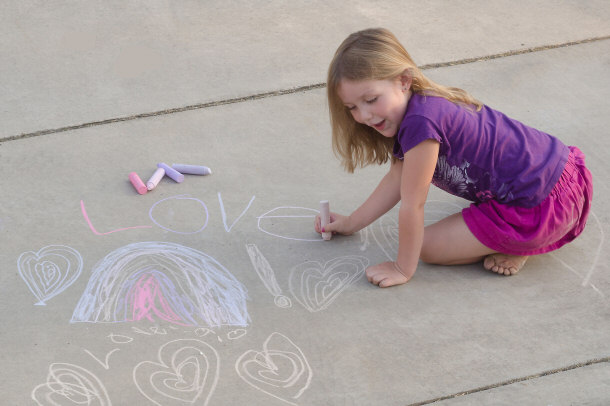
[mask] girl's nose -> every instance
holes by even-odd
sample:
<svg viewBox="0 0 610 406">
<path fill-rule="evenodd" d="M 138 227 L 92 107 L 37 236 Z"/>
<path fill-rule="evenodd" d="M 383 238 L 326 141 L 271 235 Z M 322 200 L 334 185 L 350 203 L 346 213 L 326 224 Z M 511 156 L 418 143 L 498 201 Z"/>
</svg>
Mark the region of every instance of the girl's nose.
<svg viewBox="0 0 610 406">
<path fill-rule="evenodd" d="M 372 118 L 372 114 L 368 108 L 366 107 L 361 107 L 360 110 L 359 118 L 361 119 L 358 121 L 364 124 L 365 124 Z"/>
</svg>

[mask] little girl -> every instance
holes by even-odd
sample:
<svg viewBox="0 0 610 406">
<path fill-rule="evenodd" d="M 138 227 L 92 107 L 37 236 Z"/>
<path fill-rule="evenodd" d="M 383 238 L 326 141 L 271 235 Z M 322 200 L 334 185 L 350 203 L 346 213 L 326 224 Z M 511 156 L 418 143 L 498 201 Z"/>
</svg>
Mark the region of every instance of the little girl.
<svg viewBox="0 0 610 406">
<path fill-rule="evenodd" d="M 485 268 L 499 274 L 513 275 L 521 269 L 529 256 L 557 249 L 576 238 L 584 229 L 592 198 L 592 176 L 585 166 L 583 153 L 577 147 L 568 147 L 552 136 L 523 124 L 483 104 L 461 89 L 439 85 L 425 77 L 393 34 L 384 29 L 369 29 L 351 34 L 337 50 L 328 70 L 327 89 L 334 151 L 348 171 L 373 163 L 382 164 L 391 159 L 390 169 L 366 201 L 348 217 L 331 212 L 331 222 L 322 230 L 319 215 L 315 221 L 315 231 L 349 235 L 366 227 L 399 203 L 399 247 L 397 261 L 381 263 L 366 270 L 367 279 L 376 286 L 385 287 L 408 282 L 415 272 L 419 259 L 427 263 L 447 265 L 482 262 Z M 470 206 L 424 229 L 424 207 L 430 183 L 450 193 L 472 201 Z"/>
</svg>

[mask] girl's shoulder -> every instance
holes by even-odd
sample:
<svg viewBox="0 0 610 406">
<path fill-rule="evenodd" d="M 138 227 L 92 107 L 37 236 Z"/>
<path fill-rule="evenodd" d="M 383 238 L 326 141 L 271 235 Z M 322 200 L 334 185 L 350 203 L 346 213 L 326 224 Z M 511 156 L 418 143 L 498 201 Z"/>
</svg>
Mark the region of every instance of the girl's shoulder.
<svg viewBox="0 0 610 406">
<path fill-rule="evenodd" d="M 454 121 L 459 117 L 474 112 L 474 108 L 471 112 L 467 107 L 456 104 L 442 97 L 437 96 L 414 93 L 409 100 L 403 121 L 403 124 L 424 121 L 428 121 L 440 125 L 449 122 Z"/>
<path fill-rule="evenodd" d="M 461 110 L 467 110 L 467 107 L 459 105 L 451 101 L 439 96 L 429 95 L 417 93 L 413 93 L 408 103 L 408 104 L 405 116 L 413 115 L 430 116 L 435 116 L 450 113 L 455 113 Z"/>
</svg>

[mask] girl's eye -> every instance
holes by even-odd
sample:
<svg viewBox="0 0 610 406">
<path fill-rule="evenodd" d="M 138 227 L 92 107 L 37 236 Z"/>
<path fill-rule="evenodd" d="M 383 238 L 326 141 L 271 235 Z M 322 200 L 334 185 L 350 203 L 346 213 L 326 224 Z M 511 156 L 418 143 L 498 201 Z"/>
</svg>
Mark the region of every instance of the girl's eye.
<svg viewBox="0 0 610 406">
<path fill-rule="evenodd" d="M 357 107 L 353 106 L 346 106 L 346 108 L 350 111 L 352 111 Z"/>
<path fill-rule="evenodd" d="M 371 104 L 375 102 L 376 100 L 377 102 L 377 97 L 374 97 L 374 98 L 367 100 L 366 99 L 366 103 Z"/>
</svg>

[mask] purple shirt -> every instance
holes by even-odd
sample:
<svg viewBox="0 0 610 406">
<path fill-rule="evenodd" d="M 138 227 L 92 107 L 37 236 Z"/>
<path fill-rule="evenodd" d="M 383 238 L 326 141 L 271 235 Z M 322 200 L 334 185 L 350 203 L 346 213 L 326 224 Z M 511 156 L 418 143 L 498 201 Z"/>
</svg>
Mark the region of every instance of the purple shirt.
<svg viewBox="0 0 610 406">
<path fill-rule="evenodd" d="M 403 160 L 404 153 L 426 139 L 434 139 L 440 143 L 438 160 L 432 181 L 434 185 L 450 193 L 474 202 L 480 202 L 493 199 L 501 203 L 525 207 L 533 207 L 539 204 L 550 192 L 560 177 L 568 158 L 570 149 L 555 137 L 525 125 L 487 106 L 476 112 L 455 104 L 443 98 L 413 94 L 410 99 L 394 145 L 394 156 Z"/>
</svg>

